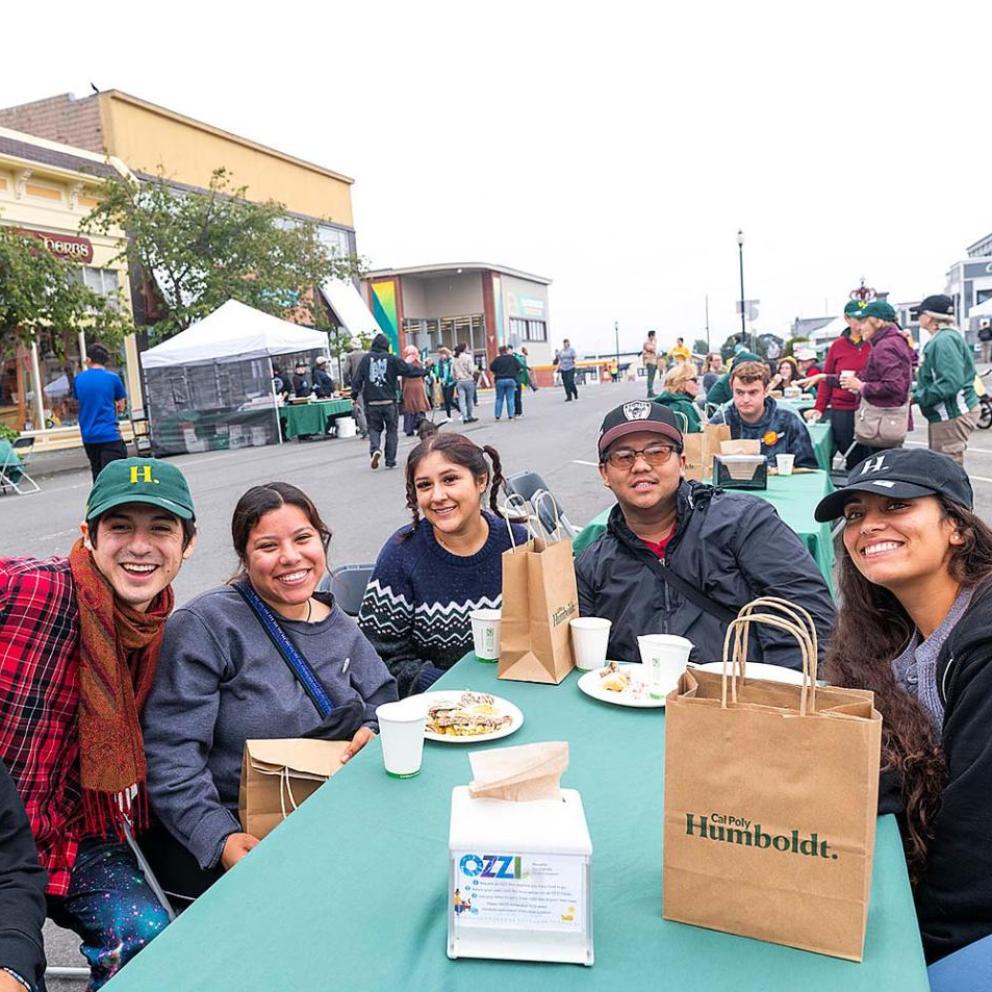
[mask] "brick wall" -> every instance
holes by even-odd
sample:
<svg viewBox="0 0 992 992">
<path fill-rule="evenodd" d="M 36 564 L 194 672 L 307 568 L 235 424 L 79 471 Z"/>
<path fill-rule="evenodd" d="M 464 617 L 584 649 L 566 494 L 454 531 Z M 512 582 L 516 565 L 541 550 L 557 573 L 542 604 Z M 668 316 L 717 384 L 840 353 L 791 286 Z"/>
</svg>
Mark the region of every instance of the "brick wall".
<svg viewBox="0 0 992 992">
<path fill-rule="evenodd" d="M 100 120 L 98 99 L 96 95 L 77 99 L 67 93 L 5 109 L 0 109 L 0 125 L 50 140 L 64 143 L 99 153 L 104 151 Z"/>
</svg>

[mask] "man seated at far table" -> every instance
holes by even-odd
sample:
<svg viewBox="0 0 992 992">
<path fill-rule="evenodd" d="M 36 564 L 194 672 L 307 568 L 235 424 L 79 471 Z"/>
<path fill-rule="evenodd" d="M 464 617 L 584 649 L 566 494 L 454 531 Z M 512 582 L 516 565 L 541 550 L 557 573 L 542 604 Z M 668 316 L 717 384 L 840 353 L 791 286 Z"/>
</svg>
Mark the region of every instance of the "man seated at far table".
<svg viewBox="0 0 992 992">
<path fill-rule="evenodd" d="M 580 614 L 611 619 L 608 658 L 626 661 L 639 661 L 637 635 L 652 633 L 678 634 L 694 642 L 691 661 L 702 663 L 721 659 L 727 625 L 744 604 L 760 596 L 777 596 L 810 612 L 819 635 L 821 656 L 835 610 L 822 575 L 806 547 L 766 500 L 746 494 L 726 491 L 684 479 L 683 436 L 672 410 L 651 401 L 632 401 L 619 406 L 606 415 L 599 436 L 599 470 L 604 484 L 617 498 L 604 535 L 576 558 Z M 791 636 L 771 627 L 760 627 L 751 639 L 751 658 L 792 668 L 802 666 L 797 644 Z"/>
<path fill-rule="evenodd" d="M 735 366 L 731 374 L 732 403 L 714 414 L 709 421 L 713 424 L 729 424 L 732 439 L 756 439 L 760 441 L 762 452 L 772 466 L 777 454 L 794 454 L 795 466 L 815 469 L 819 467 L 808 430 L 799 415 L 767 394 L 770 377 L 768 366 L 760 362 L 746 362 Z"/>
</svg>

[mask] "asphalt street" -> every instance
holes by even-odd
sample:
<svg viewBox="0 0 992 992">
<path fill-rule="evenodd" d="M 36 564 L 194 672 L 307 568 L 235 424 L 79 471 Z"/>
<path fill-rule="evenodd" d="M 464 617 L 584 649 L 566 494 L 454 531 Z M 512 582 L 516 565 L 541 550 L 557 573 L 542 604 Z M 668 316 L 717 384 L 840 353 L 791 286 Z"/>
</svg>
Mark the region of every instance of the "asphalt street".
<svg viewBox="0 0 992 992">
<path fill-rule="evenodd" d="M 329 558 L 332 565 L 374 561 L 380 547 L 393 531 L 410 519 L 405 506 L 403 462 L 416 440 L 400 436 L 399 469 L 371 471 L 366 442 L 360 439 L 290 442 L 283 445 L 181 456 L 172 460 L 185 471 L 196 503 L 199 535 L 198 546 L 175 582 L 178 604 L 226 580 L 237 567 L 230 540 L 230 519 L 237 498 L 251 485 L 273 480 L 292 481 L 310 494 L 334 532 Z M 494 445 L 502 456 L 505 475 L 529 469 L 541 474 L 573 523 L 582 525 L 612 502 L 596 470 L 596 439 L 603 414 L 617 403 L 643 396 L 643 384 L 623 383 L 583 387 L 578 401 L 565 405 L 561 389 L 543 389 L 525 396 L 525 417 L 516 421 L 493 421 L 491 396 L 483 395 L 479 421 L 465 430 L 477 443 Z M 91 477 L 82 457 L 79 468 L 47 475 L 43 458 L 36 461 L 42 493 L 24 497 L 9 495 L 0 499 L 0 556 L 25 555 L 40 557 L 65 554 L 76 537 Z M 974 485 L 977 509 L 984 520 L 992 520 L 992 431 L 973 434 L 966 465 Z M 49 924 L 45 931 L 50 965 L 80 965 L 76 937 Z M 81 988 L 78 982 L 51 981 L 50 992 Z M 907 443 L 926 446 L 926 434 L 919 424 Z M 462 425 L 452 422 L 442 429 L 455 431 Z"/>
</svg>

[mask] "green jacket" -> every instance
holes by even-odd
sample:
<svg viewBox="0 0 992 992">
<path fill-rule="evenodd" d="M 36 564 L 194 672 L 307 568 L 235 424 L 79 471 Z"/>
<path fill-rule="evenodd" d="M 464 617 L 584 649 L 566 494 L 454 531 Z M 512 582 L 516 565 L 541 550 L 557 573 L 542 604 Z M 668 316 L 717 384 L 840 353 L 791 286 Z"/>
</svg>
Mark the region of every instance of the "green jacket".
<svg viewBox="0 0 992 992">
<path fill-rule="evenodd" d="M 653 398 L 655 402 L 664 405 L 676 413 L 682 414 L 686 417 L 688 425 L 687 433 L 702 433 L 701 419 L 698 409 L 687 394 L 666 391 Z"/>
<path fill-rule="evenodd" d="M 522 386 L 530 386 L 531 382 L 529 373 L 528 360 L 522 353 L 514 352 L 513 356 L 518 364 L 519 368 L 517 375 L 517 382 Z"/>
<path fill-rule="evenodd" d="M 972 351 L 957 328 L 947 326 L 935 333 L 924 349 L 913 398 L 929 423 L 954 419 L 974 409 L 979 402 L 974 386 L 976 372 Z"/>
<path fill-rule="evenodd" d="M 731 370 L 720 377 L 706 394 L 706 403 L 711 404 L 721 405 L 731 401 L 733 397 L 730 381 L 731 371 L 735 366 L 744 362 L 753 361 L 763 361 L 757 354 L 746 350 L 739 353 L 732 359 Z"/>
</svg>

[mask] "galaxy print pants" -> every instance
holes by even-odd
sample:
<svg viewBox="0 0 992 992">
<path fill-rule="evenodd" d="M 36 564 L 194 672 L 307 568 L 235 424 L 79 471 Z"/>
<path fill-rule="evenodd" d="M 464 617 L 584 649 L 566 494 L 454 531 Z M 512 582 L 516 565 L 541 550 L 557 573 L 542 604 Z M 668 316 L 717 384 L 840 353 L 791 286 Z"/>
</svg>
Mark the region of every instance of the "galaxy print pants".
<svg viewBox="0 0 992 992">
<path fill-rule="evenodd" d="M 69 892 L 63 899 L 49 900 L 49 915 L 58 925 L 71 929 L 82 938 L 81 951 L 92 969 L 88 990 L 98 990 L 169 923 L 168 915 L 145 880 L 130 848 L 125 844 L 89 838 L 81 844 L 72 872 Z"/>
</svg>

